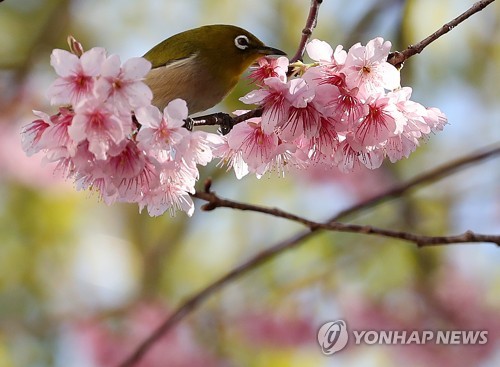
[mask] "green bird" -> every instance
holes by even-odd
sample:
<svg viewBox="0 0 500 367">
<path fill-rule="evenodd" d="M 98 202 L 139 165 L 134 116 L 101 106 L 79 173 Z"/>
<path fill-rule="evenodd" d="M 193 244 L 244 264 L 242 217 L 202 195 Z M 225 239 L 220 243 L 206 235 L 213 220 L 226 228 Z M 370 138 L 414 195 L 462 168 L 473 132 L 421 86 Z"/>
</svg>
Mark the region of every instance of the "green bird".
<svg viewBox="0 0 500 367">
<path fill-rule="evenodd" d="M 173 99 L 180 98 L 186 101 L 190 114 L 206 110 L 216 105 L 234 88 L 243 72 L 260 57 L 267 55 L 286 55 L 283 51 L 267 46 L 255 36 L 249 32 L 239 27 L 230 25 L 207 25 L 177 34 L 163 41 L 154 47 L 143 56 L 152 63 L 152 68 L 146 77 L 145 82 L 151 89 L 153 93 L 152 104 L 162 109 Z"/>
</svg>

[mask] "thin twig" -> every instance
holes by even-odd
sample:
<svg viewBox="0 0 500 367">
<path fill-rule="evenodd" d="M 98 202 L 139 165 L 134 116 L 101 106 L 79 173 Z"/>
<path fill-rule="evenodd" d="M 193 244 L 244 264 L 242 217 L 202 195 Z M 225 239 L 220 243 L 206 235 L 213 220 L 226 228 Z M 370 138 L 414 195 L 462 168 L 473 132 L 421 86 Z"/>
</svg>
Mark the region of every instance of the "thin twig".
<svg viewBox="0 0 500 367">
<path fill-rule="evenodd" d="M 398 68 L 409 58 L 422 52 L 424 48 L 442 36 L 450 31 L 455 27 L 476 13 L 482 10 L 487 6 L 496 0 L 481 0 L 472 5 L 469 9 L 454 19 L 444 25 L 436 31 L 421 41 L 414 45 L 411 45 L 401 52 L 397 51 L 393 53 L 389 56 L 388 61 L 390 63 Z"/>
<path fill-rule="evenodd" d="M 352 224 L 347 224 L 334 221 L 330 221 L 323 223 L 312 221 L 277 208 L 273 208 L 249 204 L 226 199 L 220 197 L 213 192 L 196 192 L 193 197 L 204 200 L 208 202 L 206 210 L 213 210 L 217 208 L 226 208 L 263 213 L 275 217 L 282 218 L 300 223 L 307 227 L 313 231 L 319 229 L 338 232 L 347 232 L 352 233 L 382 236 L 412 242 L 420 247 L 460 243 L 494 243 L 500 246 L 500 235 L 492 235 L 476 234 L 471 231 L 468 231 L 462 234 L 453 236 L 426 236 L 400 231 L 391 230 L 368 226 Z"/>
<path fill-rule="evenodd" d="M 408 192 L 414 190 L 422 184 L 439 180 L 452 174 L 457 171 L 477 162 L 482 161 L 500 154 L 500 145 L 496 144 L 484 148 L 472 154 L 440 166 L 426 173 L 422 174 L 387 191 L 368 199 L 338 213 L 335 217 L 331 218 L 332 222 L 348 216 L 354 213 L 371 208 L 383 202 L 399 197 Z"/>
<path fill-rule="evenodd" d="M 297 247 L 315 234 L 319 233 L 320 227 L 316 227 L 302 232 L 261 252 L 230 271 L 185 301 L 146 339 L 136 349 L 119 367 L 130 367 L 136 364 L 155 342 L 185 317 L 193 311 L 211 295 L 223 287 L 271 260 L 283 252 Z M 467 167 L 473 163 L 477 163 L 500 154 L 500 145 L 491 148 L 454 161 L 418 176 L 408 182 L 353 207 L 339 213 L 326 221 L 327 224 L 334 222 L 345 216 L 376 205 L 380 203 L 386 198 L 393 199 L 419 187 L 439 180 Z M 205 188 L 205 194 L 210 192 L 210 181 Z M 433 237 L 439 242 L 443 238 Z M 467 232 L 461 236 L 468 237 Z M 450 238 L 455 241 L 461 238 Z M 423 238 L 429 242 L 431 240 Z"/>
<path fill-rule="evenodd" d="M 298 48 L 294 56 L 290 59 L 290 63 L 293 63 L 297 61 L 302 61 L 306 46 L 308 42 L 312 35 L 313 31 L 317 24 L 317 20 L 320 6 L 323 0 L 311 0 L 311 4 L 305 27 L 303 28 L 301 37 Z"/>
</svg>

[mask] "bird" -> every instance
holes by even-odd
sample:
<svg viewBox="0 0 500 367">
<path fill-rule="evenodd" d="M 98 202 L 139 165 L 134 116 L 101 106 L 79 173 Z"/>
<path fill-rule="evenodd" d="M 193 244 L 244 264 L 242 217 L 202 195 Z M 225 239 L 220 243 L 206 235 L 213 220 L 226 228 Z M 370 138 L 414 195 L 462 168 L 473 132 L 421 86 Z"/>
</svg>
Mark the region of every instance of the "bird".
<svg viewBox="0 0 500 367">
<path fill-rule="evenodd" d="M 270 55 L 283 56 L 287 54 L 276 48 L 267 46 L 249 31 L 233 25 L 217 24 L 203 26 L 185 31 L 172 36 L 161 42 L 142 56 L 152 64 L 152 68 L 146 76 L 144 82 L 151 88 L 153 95 L 152 104 L 160 109 L 165 108 L 168 103 L 177 98 L 185 100 L 190 114 L 204 111 L 216 105 L 234 88 L 244 71 L 259 58 Z"/>
</svg>

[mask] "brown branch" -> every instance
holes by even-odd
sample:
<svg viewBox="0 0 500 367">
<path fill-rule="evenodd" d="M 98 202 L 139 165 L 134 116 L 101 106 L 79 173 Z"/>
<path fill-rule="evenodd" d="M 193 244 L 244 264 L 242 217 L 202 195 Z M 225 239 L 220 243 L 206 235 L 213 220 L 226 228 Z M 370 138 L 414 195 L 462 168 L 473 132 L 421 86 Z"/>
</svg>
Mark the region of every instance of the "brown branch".
<svg viewBox="0 0 500 367">
<path fill-rule="evenodd" d="M 290 63 L 293 63 L 297 61 L 302 61 L 306 46 L 313 32 L 313 31 L 317 24 L 317 20 L 320 6 L 323 0 L 311 0 L 311 4 L 305 27 L 302 31 L 302 35 L 299 44 L 298 48 L 294 56 L 290 59 Z"/>
<path fill-rule="evenodd" d="M 251 269 L 246 262 L 232 270 L 191 297 L 176 309 L 148 338 L 144 340 L 134 352 L 122 363 L 117 367 L 131 367 L 138 363 L 144 354 L 167 332 L 194 310 L 210 296 L 230 282 L 240 277 Z M 252 258 L 252 267 L 255 267 L 268 261 L 273 255 L 274 247 L 268 250 L 264 250 L 258 255 Z M 285 246 L 289 244 L 288 242 L 282 242 Z"/>
<path fill-rule="evenodd" d="M 487 6 L 496 0 L 481 0 L 472 5 L 469 9 L 454 19 L 444 25 L 436 31 L 421 41 L 414 45 L 410 45 L 404 50 L 400 52 L 398 51 L 394 52 L 389 55 L 388 62 L 397 67 L 400 68 L 407 59 L 422 52 L 424 48 L 439 38 L 450 31 L 455 27 L 476 13 L 482 10 Z"/>
<path fill-rule="evenodd" d="M 263 251 L 246 261 L 186 300 L 147 338 L 139 346 L 119 367 L 130 367 L 135 365 L 154 343 L 186 316 L 194 310 L 210 296 L 221 288 L 271 260 L 283 252 L 297 247 L 307 239 L 320 232 L 321 227 L 309 226 L 308 230 L 300 233 Z M 408 182 L 339 213 L 323 223 L 327 225 L 335 222 L 343 217 L 376 205 L 387 199 L 393 199 L 419 187 L 439 180 L 467 167 L 473 163 L 477 163 L 500 154 L 500 146 L 493 147 L 454 161 L 418 176 Z M 430 237 L 424 236 L 412 237 L 409 233 L 410 237 L 401 239 L 421 244 L 418 240 L 422 240 L 428 246 L 445 243 L 444 237 Z M 471 241 L 470 236 L 475 236 L 476 239 L 487 240 L 492 238 L 481 238 L 477 235 L 467 232 L 461 235 L 445 238 L 453 243 L 466 242 Z M 204 193 L 198 193 L 195 195 L 210 195 L 210 181 L 208 181 Z M 297 218 L 292 214 L 282 212 L 283 217 L 290 215 L 288 219 Z M 205 209 L 213 209 L 210 202 L 206 204 Z M 367 233 L 372 227 L 363 227 Z M 252 209 L 260 208 L 249 205 Z"/>
<path fill-rule="evenodd" d="M 482 161 L 500 154 L 500 145 L 496 144 L 484 148 L 476 152 L 464 157 L 445 164 L 418 176 L 391 189 L 357 204 L 338 213 L 335 217 L 331 218 L 331 222 L 348 216 L 354 213 L 371 208 L 383 202 L 400 197 L 406 193 L 414 190 L 423 184 L 440 180 L 474 163 Z"/>
<path fill-rule="evenodd" d="M 273 208 L 249 204 L 226 199 L 220 197 L 213 192 L 196 192 L 193 197 L 204 200 L 208 202 L 202 209 L 207 210 L 213 210 L 217 208 L 226 208 L 263 213 L 275 217 L 282 218 L 300 223 L 307 227 L 312 231 L 319 229 L 338 232 L 343 232 L 381 236 L 415 243 L 418 247 L 422 247 L 446 244 L 463 243 L 483 243 L 487 242 L 496 244 L 500 247 L 500 235 L 490 235 L 476 234 L 471 231 L 468 231 L 460 235 L 452 236 L 426 236 L 400 231 L 391 230 L 368 226 L 352 224 L 347 224 L 334 221 L 330 221 L 323 223 L 312 221 L 277 208 Z"/>
</svg>

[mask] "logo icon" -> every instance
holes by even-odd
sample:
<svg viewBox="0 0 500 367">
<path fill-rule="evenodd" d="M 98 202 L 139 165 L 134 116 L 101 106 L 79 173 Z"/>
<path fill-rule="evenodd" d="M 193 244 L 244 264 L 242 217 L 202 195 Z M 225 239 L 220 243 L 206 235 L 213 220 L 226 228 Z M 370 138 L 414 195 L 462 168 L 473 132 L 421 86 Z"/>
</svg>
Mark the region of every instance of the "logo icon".
<svg viewBox="0 0 500 367">
<path fill-rule="evenodd" d="M 318 342 L 321 347 L 323 354 L 327 355 L 331 355 L 343 349 L 347 345 L 348 339 L 348 335 L 346 322 L 343 320 L 335 320 L 337 321 L 328 322 L 322 325 L 318 332 L 317 339 L 318 337 Z"/>
</svg>

